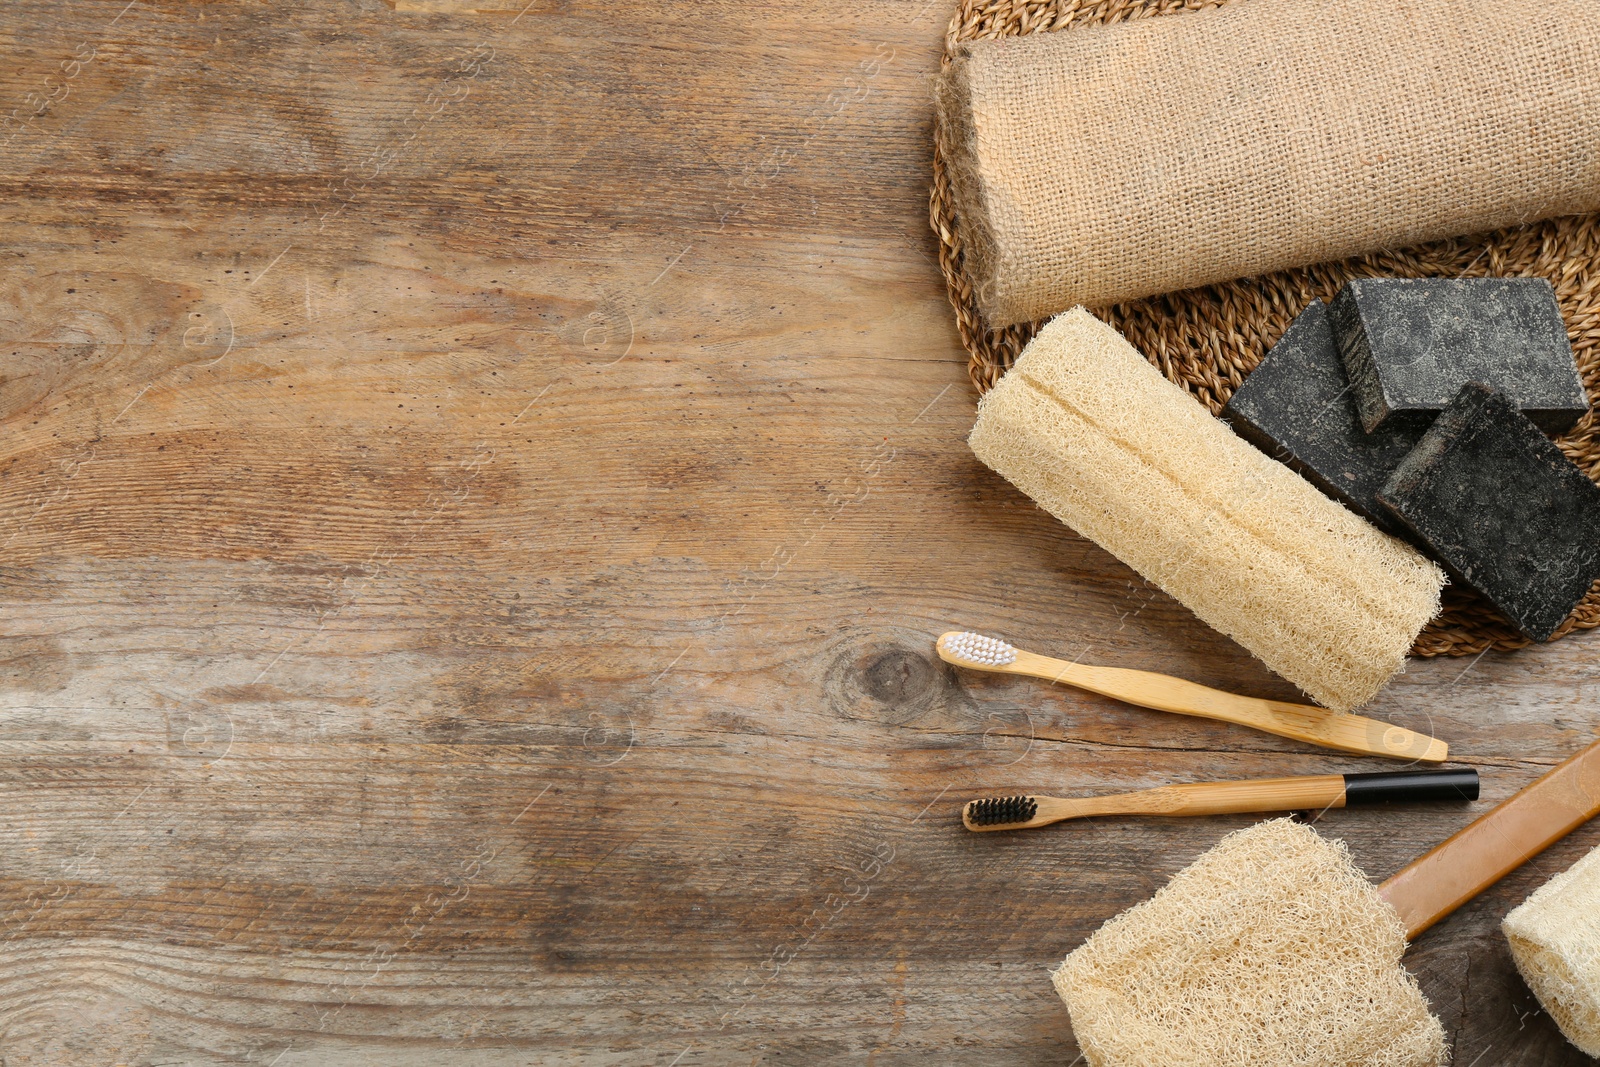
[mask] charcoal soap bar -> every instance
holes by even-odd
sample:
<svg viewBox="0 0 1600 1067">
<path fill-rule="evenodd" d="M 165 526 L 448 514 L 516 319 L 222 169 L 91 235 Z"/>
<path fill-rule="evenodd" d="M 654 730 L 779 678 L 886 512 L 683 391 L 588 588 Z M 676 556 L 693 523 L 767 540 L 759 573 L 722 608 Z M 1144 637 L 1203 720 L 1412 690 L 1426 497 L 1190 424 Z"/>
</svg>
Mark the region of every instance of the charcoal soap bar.
<svg viewBox="0 0 1600 1067">
<path fill-rule="evenodd" d="M 1422 437 L 1424 428 L 1401 424 L 1369 434 L 1363 429 L 1327 316 L 1326 306 L 1318 299 L 1303 311 L 1224 407 L 1223 415 L 1243 438 L 1288 465 L 1327 494 L 1386 531 L 1410 537 L 1405 527 L 1376 497 L 1388 477 Z"/>
<path fill-rule="evenodd" d="M 1424 426 L 1455 397 L 1462 385 L 1475 380 L 1505 392 L 1524 413 L 1549 434 L 1568 430 L 1587 410 L 1587 400 L 1552 287 L 1541 278 L 1419 279 L 1357 279 L 1346 284 L 1330 305 L 1330 318 L 1365 428 L 1370 431 L 1395 421 Z"/>
<path fill-rule="evenodd" d="M 1468 383 L 1433 424 L 1411 454 L 1396 469 L 1378 496 L 1464 581 L 1481 592 L 1523 633 L 1536 641 L 1549 638 L 1600 576 L 1600 489 L 1503 394 L 1480 383 Z"/>
</svg>

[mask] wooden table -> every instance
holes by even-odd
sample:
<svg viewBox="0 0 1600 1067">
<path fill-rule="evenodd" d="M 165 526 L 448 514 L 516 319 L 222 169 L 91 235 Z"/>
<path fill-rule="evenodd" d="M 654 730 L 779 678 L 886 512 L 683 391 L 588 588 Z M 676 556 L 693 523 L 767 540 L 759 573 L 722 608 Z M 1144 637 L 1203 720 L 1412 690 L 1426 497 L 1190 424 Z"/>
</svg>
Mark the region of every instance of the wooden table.
<svg viewBox="0 0 1600 1067">
<path fill-rule="evenodd" d="M 1167 671 L 1229 689 L 1294 698 L 1283 682 L 981 467 L 962 443 L 975 409 L 924 216 L 931 153 L 929 87 L 948 10 L 933 2 L 604 5 L 544 0 L 12 1 L 0 8 L 0 129 L 3 689 L 0 737 L 0 1051 L 13 1064 L 1070 1064 L 1078 1052 L 1046 971 L 1088 934 L 1248 818 L 1104 820 L 1014 836 L 965 834 L 958 803 L 994 790 L 1112 791 L 1176 781 L 1382 768 L 1240 729 L 1141 711 L 1069 690 L 947 669 L 931 652 L 939 631 L 969 627 L 1072 658 Z M 1515 654 L 1414 663 L 1372 713 L 1447 738 L 1497 802 L 1588 741 L 1597 724 L 1595 636 Z M 1600 840 L 1588 827 L 1422 938 L 1407 957 L 1467 1066 L 1580 1063 L 1516 976 L 1496 925 L 1509 908 Z M 1381 878 L 1471 818 L 1467 809 L 1330 812 L 1320 823 Z"/>
</svg>

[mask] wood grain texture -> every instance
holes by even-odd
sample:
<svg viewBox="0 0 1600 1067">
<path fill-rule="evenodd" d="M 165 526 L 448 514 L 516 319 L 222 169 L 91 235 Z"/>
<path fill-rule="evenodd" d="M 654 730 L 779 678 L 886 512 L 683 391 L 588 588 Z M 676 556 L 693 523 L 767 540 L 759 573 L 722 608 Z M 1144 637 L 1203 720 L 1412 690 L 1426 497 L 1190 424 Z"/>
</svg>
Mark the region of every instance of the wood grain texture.
<svg viewBox="0 0 1600 1067">
<path fill-rule="evenodd" d="M 1062 1064 L 1078 1055 L 1046 968 L 1249 816 L 1090 820 L 1019 836 L 965 833 L 959 802 L 993 792 L 1106 793 L 1187 781 L 1394 768 L 1213 722 L 1150 713 L 1076 690 L 949 668 L 932 643 L 948 628 L 998 633 L 1055 656 L 1180 675 L 1219 688 L 1293 701 L 1289 687 L 983 469 L 963 445 L 974 403 L 925 220 L 932 74 L 947 11 L 911 0 L 838 8 L 796 2 L 678 5 L 20 0 L 0 6 L 0 543 L 0 1056 L 19 1064 Z M 1590 740 L 1598 723 L 1594 636 L 1547 647 L 1412 667 L 1371 708 L 1373 716 L 1447 739 L 1497 802 Z M 1466 1066 L 1580 1063 L 1516 979 L 1496 924 L 1509 907 L 1600 839 L 1585 827 L 1421 939 L 1408 955 Z M 1481 806 L 1327 812 L 1321 823 L 1380 879 L 1466 823 Z"/>
</svg>

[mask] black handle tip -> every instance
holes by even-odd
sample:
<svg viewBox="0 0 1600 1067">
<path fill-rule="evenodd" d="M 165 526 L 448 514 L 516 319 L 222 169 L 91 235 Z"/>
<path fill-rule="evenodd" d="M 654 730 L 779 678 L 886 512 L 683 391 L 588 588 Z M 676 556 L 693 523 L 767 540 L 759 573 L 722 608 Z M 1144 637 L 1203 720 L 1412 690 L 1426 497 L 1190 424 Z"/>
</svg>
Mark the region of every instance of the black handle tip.
<svg viewBox="0 0 1600 1067">
<path fill-rule="evenodd" d="M 1345 807 L 1396 802 L 1436 801 L 1474 801 L 1479 798 L 1480 784 L 1479 775 L 1474 768 L 1345 774 Z"/>
</svg>

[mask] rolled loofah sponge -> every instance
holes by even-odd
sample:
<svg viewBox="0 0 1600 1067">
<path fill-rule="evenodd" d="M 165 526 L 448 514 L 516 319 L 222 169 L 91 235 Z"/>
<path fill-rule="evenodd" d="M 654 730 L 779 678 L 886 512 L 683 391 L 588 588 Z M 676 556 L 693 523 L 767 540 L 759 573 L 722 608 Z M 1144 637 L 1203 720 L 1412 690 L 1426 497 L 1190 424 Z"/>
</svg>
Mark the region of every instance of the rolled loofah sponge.
<svg viewBox="0 0 1600 1067">
<path fill-rule="evenodd" d="M 1342 712 L 1368 701 L 1400 667 L 1418 632 L 1437 611 L 1444 574 L 1413 548 L 1379 531 L 1246 442 L 1150 365 L 1116 330 L 1079 308 L 1054 318 L 1027 347 L 1011 371 L 983 398 L 969 444 L 977 456 L 1057 518 L 1103 547 L 1325 706 Z"/>
<path fill-rule="evenodd" d="M 1596 848 L 1568 869 L 1549 881 L 1506 917 L 1502 926 L 1519 972 L 1568 1040 L 1589 1056 L 1600 1056 L 1600 848 Z"/>
<path fill-rule="evenodd" d="M 1110 920 L 1067 958 L 1051 977 L 1069 1010 L 1075 1035 L 1090 1067 L 1436 1067 L 1446 1061 L 1445 1035 L 1413 978 L 1399 963 L 1407 941 L 1400 918 L 1352 863 L 1344 846 L 1287 819 L 1276 819 L 1230 834 L 1147 901 Z"/>
</svg>

